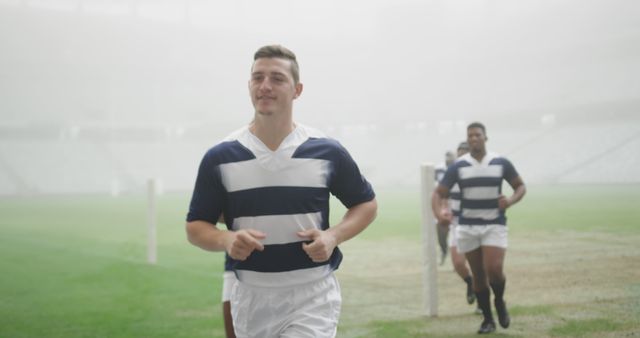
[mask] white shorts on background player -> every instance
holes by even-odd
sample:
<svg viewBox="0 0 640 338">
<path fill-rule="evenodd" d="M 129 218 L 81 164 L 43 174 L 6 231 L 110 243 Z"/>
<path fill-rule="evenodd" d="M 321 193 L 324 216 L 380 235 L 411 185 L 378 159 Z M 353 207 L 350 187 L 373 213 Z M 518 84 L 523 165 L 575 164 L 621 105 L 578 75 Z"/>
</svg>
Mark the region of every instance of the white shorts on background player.
<svg viewBox="0 0 640 338">
<path fill-rule="evenodd" d="M 231 297 L 231 308 L 235 333 L 238 338 L 250 337 L 255 338 L 285 337 L 290 338 L 335 338 L 340 312 L 341 303 L 340 286 L 332 272 L 328 277 L 304 284 L 284 287 L 259 287 L 240 282 L 236 283 L 233 289 Z"/>
<path fill-rule="evenodd" d="M 230 301 L 232 289 L 233 287 L 237 281 L 237 277 L 236 277 L 234 272 L 230 271 L 224 271 L 223 275 L 222 296 L 222 302 L 226 302 Z"/>
<path fill-rule="evenodd" d="M 457 224 L 453 223 L 452 222 L 449 226 L 449 229 L 448 246 L 451 248 L 457 247 L 457 241 L 456 230 Z"/>
<path fill-rule="evenodd" d="M 507 226 L 498 224 L 492 224 L 488 225 L 456 225 L 457 249 L 459 253 L 466 253 L 474 250 L 482 246 L 491 246 L 503 248 L 507 249 L 508 240 L 507 236 L 508 232 Z"/>
</svg>

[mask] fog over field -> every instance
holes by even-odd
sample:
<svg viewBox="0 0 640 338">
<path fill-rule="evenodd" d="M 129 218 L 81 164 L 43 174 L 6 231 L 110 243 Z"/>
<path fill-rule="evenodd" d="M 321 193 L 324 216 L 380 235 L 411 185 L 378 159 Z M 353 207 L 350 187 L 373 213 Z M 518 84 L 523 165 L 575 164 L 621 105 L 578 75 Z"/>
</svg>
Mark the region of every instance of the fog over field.
<svg viewBox="0 0 640 338">
<path fill-rule="evenodd" d="M 420 162 L 442 162 L 445 152 L 464 139 L 466 124 L 478 120 L 487 124 L 490 149 L 510 157 L 527 183 L 640 183 L 640 155 L 640 3 L 633 1 L 491 1 L 333 0 L 312 2 L 288 0 L 269 1 L 139 0 L 0 0 L 0 195 L 105 192 L 115 194 L 140 191 L 148 179 L 156 178 L 165 190 L 190 191 L 197 167 L 206 149 L 253 118 L 247 85 L 253 52 L 263 44 L 284 44 L 298 55 L 304 92 L 294 105 L 295 121 L 318 128 L 345 144 L 367 177 L 377 186 L 418 186 Z"/>
</svg>

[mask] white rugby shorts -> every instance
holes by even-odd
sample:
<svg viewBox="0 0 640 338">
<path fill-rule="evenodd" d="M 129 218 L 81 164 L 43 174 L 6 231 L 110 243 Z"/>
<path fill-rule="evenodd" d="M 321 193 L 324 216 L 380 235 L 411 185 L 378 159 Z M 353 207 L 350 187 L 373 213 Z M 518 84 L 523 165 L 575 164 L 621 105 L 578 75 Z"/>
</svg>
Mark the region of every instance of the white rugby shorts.
<svg viewBox="0 0 640 338">
<path fill-rule="evenodd" d="M 449 229 L 448 246 L 451 247 L 457 247 L 457 237 L 456 233 L 457 221 L 459 219 L 455 216 L 451 224 L 449 224 Z"/>
<path fill-rule="evenodd" d="M 325 278 L 299 285 L 283 287 L 259 287 L 240 282 L 236 283 L 231 294 L 231 309 L 235 333 L 238 338 L 265 338 L 272 337 L 295 338 L 333 338 L 336 334 L 341 305 L 341 297 L 339 284 L 333 273 Z"/>
<path fill-rule="evenodd" d="M 233 271 L 224 271 L 223 275 L 222 296 L 222 302 L 226 302 L 230 301 L 231 296 L 231 292 L 233 287 L 237 281 L 237 277 Z"/>
<path fill-rule="evenodd" d="M 488 225 L 456 225 L 457 249 L 459 253 L 466 253 L 474 250 L 482 246 L 491 246 L 503 248 L 507 249 L 508 239 L 508 230 L 507 226 L 498 224 L 492 224 Z"/>
</svg>

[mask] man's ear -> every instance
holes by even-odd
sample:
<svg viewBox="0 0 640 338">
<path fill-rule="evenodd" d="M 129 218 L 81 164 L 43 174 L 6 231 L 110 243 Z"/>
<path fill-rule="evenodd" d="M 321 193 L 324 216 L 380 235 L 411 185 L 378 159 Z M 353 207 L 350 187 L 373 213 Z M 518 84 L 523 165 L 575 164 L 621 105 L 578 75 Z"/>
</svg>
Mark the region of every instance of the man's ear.
<svg viewBox="0 0 640 338">
<path fill-rule="evenodd" d="M 303 90 L 303 84 L 301 83 L 297 83 L 295 86 L 295 91 L 294 98 L 298 98 L 301 94 Z"/>
</svg>

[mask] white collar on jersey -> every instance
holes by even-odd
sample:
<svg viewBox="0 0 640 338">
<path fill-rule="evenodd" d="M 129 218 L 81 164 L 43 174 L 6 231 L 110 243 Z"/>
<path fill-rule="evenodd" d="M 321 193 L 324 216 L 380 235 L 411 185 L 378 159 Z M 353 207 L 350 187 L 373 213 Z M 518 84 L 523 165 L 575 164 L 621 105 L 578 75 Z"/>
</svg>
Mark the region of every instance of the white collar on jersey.
<svg viewBox="0 0 640 338">
<path fill-rule="evenodd" d="M 495 159 L 495 158 L 499 157 L 499 155 L 495 153 L 491 152 L 487 152 L 483 158 L 480 162 L 475 159 L 475 158 L 471 156 L 471 153 L 468 153 L 460 157 L 458 160 L 464 160 L 475 166 L 488 166 L 491 160 Z"/>
<path fill-rule="evenodd" d="M 280 170 L 292 164 L 290 160 L 297 148 L 311 137 L 327 137 L 321 132 L 297 123 L 295 129 L 286 137 L 274 152 L 270 149 L 256 136 L 249 130 L 249 125 L 245 126 L 234 132 L 224 140 L 229 141 L 236 140 L 251 151 L 255 155 L 258 162 L 264 168 L 270 170 Z"/>
</svg>

